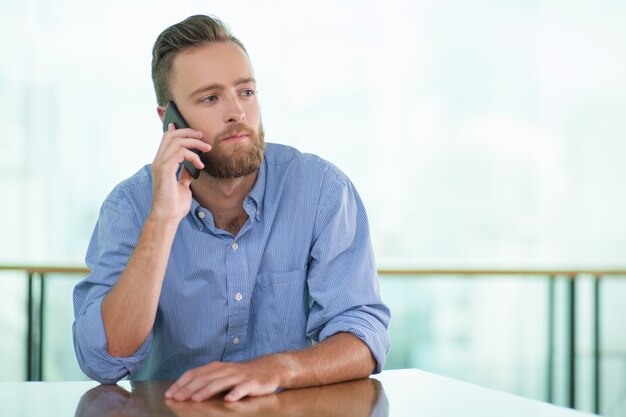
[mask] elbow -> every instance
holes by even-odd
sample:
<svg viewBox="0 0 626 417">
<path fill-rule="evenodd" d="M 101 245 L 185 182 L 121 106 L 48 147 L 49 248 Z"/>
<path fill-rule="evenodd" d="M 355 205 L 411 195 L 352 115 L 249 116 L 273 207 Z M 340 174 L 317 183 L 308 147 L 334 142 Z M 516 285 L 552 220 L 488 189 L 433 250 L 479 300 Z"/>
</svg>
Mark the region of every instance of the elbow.
<svg viewBox="0 0 626 417">
<path fill-rule="evenodd" d="M 101 384 L 106 385 L 113 385 L 120 381 L 123 377 L 114 378 L 110 378 L 100 375 L 93 373 L 90 375 L 86 373 L 90 378 L 96 381 Z"/>
<path fill-rule="evenodd" d="M 91 379 L 103 384 L 115 384 L 129 373 L 126 367 L 121 364 L 115 362 L 115 358 L 110 358 L 109 362 L 92 351 L 84 352 L 80 345 L 75 344 L 75 351 L 78 364 L 83 373 Z"/>
<path fill-rule="evenodd" d="M 378 364 L 373 354 L 369 348 L 368 346 L 367 351 L 367 363 L 365 366 L 366 370 L 367 368 L 367 374 L 363 377 L 365 377 L 369 376 L 377 372 L 376 371 L 378 366 Z"/>
<path fill-rule="evenodd" d="M 117 369 L 106 368 L 102 366 L 90 366 L 84 363 L 79 362 L 80 367 L 83 372 L 91 379 L 96 381 L 101 384 L 110 385 L 115 384 L 122 379 L 128 374 L 125 370 L 121 371 Z"/>
</svg>

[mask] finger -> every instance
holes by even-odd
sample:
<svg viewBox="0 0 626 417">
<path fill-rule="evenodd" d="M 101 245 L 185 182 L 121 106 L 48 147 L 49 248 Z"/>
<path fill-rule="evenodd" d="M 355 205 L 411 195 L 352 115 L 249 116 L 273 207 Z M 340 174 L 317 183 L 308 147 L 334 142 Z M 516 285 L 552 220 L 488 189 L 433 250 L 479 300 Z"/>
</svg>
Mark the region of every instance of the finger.
<svg viewBox="0 0 626 417">
<path fill-rule="evenodd" d="M 189 128 L 176 129 L 173 123 L 168 124 L 168 130 L 164 133 L 164 137 L 171 138 L 176 138 L 185 137 L 201 139 L 204 134 L 200 131 Z"/>
<path fill-rule="evenodd" d="M 242 383 L 235 386 L 224 398 L 225 402 L 233 402 L 237 401 L 246 396 L 254 393 L 254 390 L 256 386 L 253 382 L 247 381 Z M 256 395 L 264 395 L 257 390 Z"/>
<path fill-rule="evenodd" d="M 213 362 L 206 365 L 186 371 L 174 384 L 172 384 L 165 394 L 165 398 L 173 398 L 174 394 L 200 376 L 205 375 L 217 368 L 218 370 L 221 362 Z"/>
<path fill-rule="evenodd" d="M 279 397 L 274 394 L 267 394 L 269 395 L 258 396 L 251 400 L 252 396 L 248 395 L 248 401 L 224 401 L 222 406 L 226 409 L 244 415 L 260 415 L 259 410 L 275 410 L 279 405 Z"/>
<path fill-rule="evenodd" d="M 212 146 L 209 144 L 198 139 L 182 137 L 175 140 L 170 141 L 166 141 L 162 144 L 162 148 L 161 153 L 164 154 L 174 151 L 179 148 L 196 149 L 203 153 L 211 150 Z"/>
<path fill-rule="evenodd" d="M 185 161 L 191 162 L 194 166 L 200 170 L 204 168 L 204 165 L 200 158 L 198 154 L 192 151 L 185 148 L 181 148 L 176 150 L 176 152 L 168 156 L 164 156 L 161 165 L 170 166 L 174 166 L 178 167 L 178 165 Z"/>
<path fill-rule="evenodd" d="M 174 126 L 171 122 L 168 126 L 168 130 L 164 134 L 158 149 L 157 155 L 163 152 L 163 150 L 170 146 L 173 143 L 178 141 L 173 139 L 181 139 L 186 138 L 195 140 L 199 141 L 198 146 L 190 146 L 192 147 L 196 147 L 204 151 L 208 151 L 208 149 L 205 150 L 203 145 L 200 145 L 200 143 L 205 143 L 200 140 L 203 136 L 202 132 L 189 129 L 177 129 L 171 128 Z"/>
<path fill-rule="evenodd" d="M 179 163 L 182 163 L 183 161 L 187 161 L 192 163 L 197 169 L 202 170 L 205 166 L 200 157 L 197 153 L 189 150 L 185 150 L 182 155 L 182 160 L 179 161 Z"/>
<path fill-rule="evenodd" d="M 157 180 L 165 178 L 168 182 L 170 178 L 176 178 L 175 174 L 178 172 L 181 162 L 188 161 L 199 170 L 203 169 L 204 165 L 197 154 L 191 151 L 184 149 L 180 149 L 176 154 L 171 156 L 167 159 L 155 160 L 152 165 L 152 169 L 153 177 Z M 182 173 L 186 172 L 182 170 L 178 180 L 185 180 L 186 176 Z"/>
<path fill-rule="evenodd" d="M 196 146 L 190 146 L 193 144 L 187 144 L 188 146 L 182 146 L 174 145 L 167 147 L 159 152 L 155 160 L 158 164 L 159 160 L 163 163 L 168 160 L 175 159 L 177 163 L 181 163 L 184 160 L 192 161 L 196 161 L 200 162 L 200 155 L 204 154 L 203 150 L 210 150 L 210 145 L 201 147 L 202 149 L 198 150 Z M 197 166 L 199 164 L 193 163 Z M 198 168 L 203 168 L 203 166 Z"/>
<path fill-rule="evenodd" d="M 203 401 L 214 396 L 214 395 L 230 390 L 238 384 L 242 382 L 240 376 L 230 376 L 228 377 L 220 378 L 213 380 L 205 386 L 198 388 L 191 396 L 192 401 Z"/>
<path fill-rule="evenodd" d="M 214 380 L 212 377 L 205 375 L 200 375 L 181 388 L 173 395 L 172 399 L 179 401 L 184 401 L 190 399 L 197 401 L 201 401 L 206 398 L 214 391 L 210 388 L 206 388 L 214 384 Z M 198 394 L 199 391 L 203 391 L 207 394 Z M 219 386 L 219 382 L 217 385 Z"/>
<path fill-rule="evenodd" d="M 179 177 L 179 184 L 186 188 L 189 188 L 193 178 L 185 166 L 184 165 Z"/>
<path fill-rule="evenodd" d="M 193 374 L 195 370 L 193 369 L 184 373 L 176 382 L 171 385 L 165 393 L 165 398 L 173 398 L 173 395 L 190 382 L 194 378 Z"/>
<path fill-rule="evenodd" d="M 185 131 L 176 129 L 174 123 L 170 122 L 166 131 L 164 132 L 157 154 L 161 153 L 163 149 L 167 146 L 167 144 L 171 142 L 171 140 L 177 137 L 184 137 Z M 187 132 L 193 137 L 198 137 L 198 139 L 202 137 L 202 132 L 196 131 L 190 129 L 186 129 L 186 131 L 191 130 L 191 132 Z M 169 138 L 170 140 L 165 140 Z"/>
</svg>

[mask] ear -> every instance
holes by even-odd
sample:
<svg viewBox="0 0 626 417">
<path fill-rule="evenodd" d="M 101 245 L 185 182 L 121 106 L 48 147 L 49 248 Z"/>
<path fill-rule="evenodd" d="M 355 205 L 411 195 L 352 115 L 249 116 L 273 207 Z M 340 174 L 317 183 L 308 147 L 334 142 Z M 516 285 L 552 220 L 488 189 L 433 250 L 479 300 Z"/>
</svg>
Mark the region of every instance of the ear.
<svg viewBox="0 0 626 417">
<path fill-rule="evenodd" d="M 162 122 L 163 122 L 167 108 L 166 106 L 158 106 L 156 110 L 157 110 L 157 113 L 161 121 Z"/>
</svg>

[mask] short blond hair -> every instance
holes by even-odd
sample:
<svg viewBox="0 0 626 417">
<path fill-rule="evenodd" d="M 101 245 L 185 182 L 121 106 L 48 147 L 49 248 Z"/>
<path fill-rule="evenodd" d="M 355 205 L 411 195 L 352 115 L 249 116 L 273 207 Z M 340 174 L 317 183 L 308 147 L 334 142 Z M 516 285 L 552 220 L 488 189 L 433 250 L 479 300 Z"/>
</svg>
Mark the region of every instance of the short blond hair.
<svg viewBox="0 0 626 417">
<path fill-rule="evenodd" d="M 169 90 L 169 78 L 171 71 L 174 57 L 181 51 L 215 42 L 234 42 L 247 54 L 245 47 L 237 38 L 233 36 L 228 27 L 218 17 L 203 15 L 193 15 L 184 20 L 165 29 L 158 37 L 153 47 L 152 54 L 152 78 L 158 105 L 164 106 L 171 98 Z"/>
</svg>

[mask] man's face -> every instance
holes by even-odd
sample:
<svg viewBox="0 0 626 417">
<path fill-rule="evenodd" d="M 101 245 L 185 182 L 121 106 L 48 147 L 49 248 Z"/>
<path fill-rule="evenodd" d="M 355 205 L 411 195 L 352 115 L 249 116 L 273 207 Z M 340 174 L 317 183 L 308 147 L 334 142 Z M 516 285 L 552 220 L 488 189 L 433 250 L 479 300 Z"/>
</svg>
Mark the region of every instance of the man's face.
<svg viewBox="0 0 626 417">
<path fill-rule="evenodd" d="M 217 178 L 235 178 L 250 174 L 259 169 L 263 158 L 264 144 L 264 137 L 253 69 L 247 54 L 234 42 L 217 42 L 181 52 L 174 58 L 169 85 L 170 92 L 174 101 L 190 127 L 203 132 L 203 140 L 212 145 L 212 150 L 201 156 L 207 174 Z"/>
</svg>

